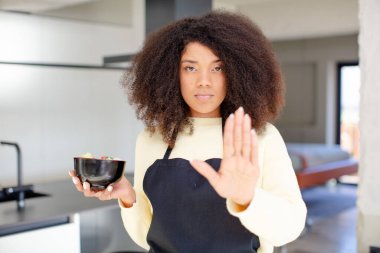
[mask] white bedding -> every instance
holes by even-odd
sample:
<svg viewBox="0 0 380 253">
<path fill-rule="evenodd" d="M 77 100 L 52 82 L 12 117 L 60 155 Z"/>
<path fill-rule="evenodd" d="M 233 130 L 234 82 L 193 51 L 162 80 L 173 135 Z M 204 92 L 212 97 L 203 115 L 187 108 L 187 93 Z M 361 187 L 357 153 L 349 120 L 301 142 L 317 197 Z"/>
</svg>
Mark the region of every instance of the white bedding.
<svg viewBox="0 0 380 253">
<path fill-rule="evenodd" d="M 286 143 L 289 155 L 292 161 L 293 167 L 296 172 L 301 170 L 305 168 L 331 162 L 348 159 L 352 156 L 346 151 L 342 149 L 339 145 L 330 145 L 314 143 Z"/>
</svg>

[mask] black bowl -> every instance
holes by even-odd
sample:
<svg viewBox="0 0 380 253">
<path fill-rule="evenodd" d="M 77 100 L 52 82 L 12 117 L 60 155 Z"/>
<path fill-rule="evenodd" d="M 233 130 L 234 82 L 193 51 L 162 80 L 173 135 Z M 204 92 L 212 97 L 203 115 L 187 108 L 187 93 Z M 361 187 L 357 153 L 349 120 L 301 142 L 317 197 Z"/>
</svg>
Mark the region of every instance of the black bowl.
<svg viewBox="0 0 380 253">
<path fill-rule="evenodd" d="M 124 172 L 125 161 L 117 160 L 105 160 L 101 159 L 89 158 L 74 157 L 74 168 L 79 179 L 83 182 L 88 182 L 90 185 L 92 190 L 97 191 L 106 189 L 109 184 L 116 182 L 123 176 Z"/>
</svg>

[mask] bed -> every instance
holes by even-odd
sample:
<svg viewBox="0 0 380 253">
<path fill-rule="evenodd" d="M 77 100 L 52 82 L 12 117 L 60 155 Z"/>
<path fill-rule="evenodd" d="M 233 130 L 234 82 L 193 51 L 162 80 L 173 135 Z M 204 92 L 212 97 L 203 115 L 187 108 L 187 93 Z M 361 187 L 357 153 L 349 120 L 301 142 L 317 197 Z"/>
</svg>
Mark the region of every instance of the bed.
<svg viewBox="0 0 380 253">
<path fill-rule="evenodd" d="M 299 185 L 301 189 L 324 184 L 331 179 L 337 179 L 342 176 L 356 173 L 358 170 L 358 161 L 354 158 L 346 151 L 342 149 L 339 145 L 330 145 L 310 143 L 286 143 L 287 148 L 296 174 Z"/>
</svg>

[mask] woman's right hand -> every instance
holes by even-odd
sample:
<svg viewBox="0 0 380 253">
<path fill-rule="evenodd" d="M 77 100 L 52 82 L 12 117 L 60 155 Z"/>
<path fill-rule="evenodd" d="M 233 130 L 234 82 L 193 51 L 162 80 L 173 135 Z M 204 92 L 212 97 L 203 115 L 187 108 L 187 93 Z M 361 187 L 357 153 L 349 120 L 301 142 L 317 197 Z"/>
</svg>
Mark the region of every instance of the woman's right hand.
<svg viewBox="0 0 380 253">
<path fill-rule="evenodd" d="M 99 191 L 94 191 L 90 189 L 90 184 L 87 182 L 81 183 L 80 179 L 76 175 L 75 170 L 72 170 L 68 172 L 71 177 L 74 184 L 78 191 L 83 192 L 84 196 L 89 197 L 95 197 L 102 201 L 114 199 L 120 199 L 125 207 L 131 207 L 136 201 L 136 195 L 134 190 L 132 186 L 124 175 L 119 181 L 108 186 L 105 190 Z"/>
</svg>

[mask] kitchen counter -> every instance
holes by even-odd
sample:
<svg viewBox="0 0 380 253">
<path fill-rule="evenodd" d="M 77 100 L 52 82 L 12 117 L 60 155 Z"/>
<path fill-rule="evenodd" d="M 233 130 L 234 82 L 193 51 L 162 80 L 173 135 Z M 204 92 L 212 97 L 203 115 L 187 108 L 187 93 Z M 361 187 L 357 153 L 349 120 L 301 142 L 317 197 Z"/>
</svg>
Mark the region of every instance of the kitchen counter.
<svg viewBox="0 0 380 253">
<path fill-rule="evenodd" d="M 79 192 L 76 189 L 70 178 L 68 176 L 67 180 L 38 184 L 34 185 L 34 191 L 40 193 L 48 194 L 49 196 L 38 197 L 34 198 L 29 198 L 25 200 L 25 209 L 20 212 L 17 211 L 16 201 L 0 202 L 0 236 L 12 234 L 29 230 L 67 223 L 71 215 L 78 213 L 94 210 L 101 208 L 114 208 L 118 205 L 117 200 L 105 201 L 100 201 L 95 198 L 86 198 Z M 127 175 L 127 178 L 133 183 L 132 175 Z"/>
</svg>

